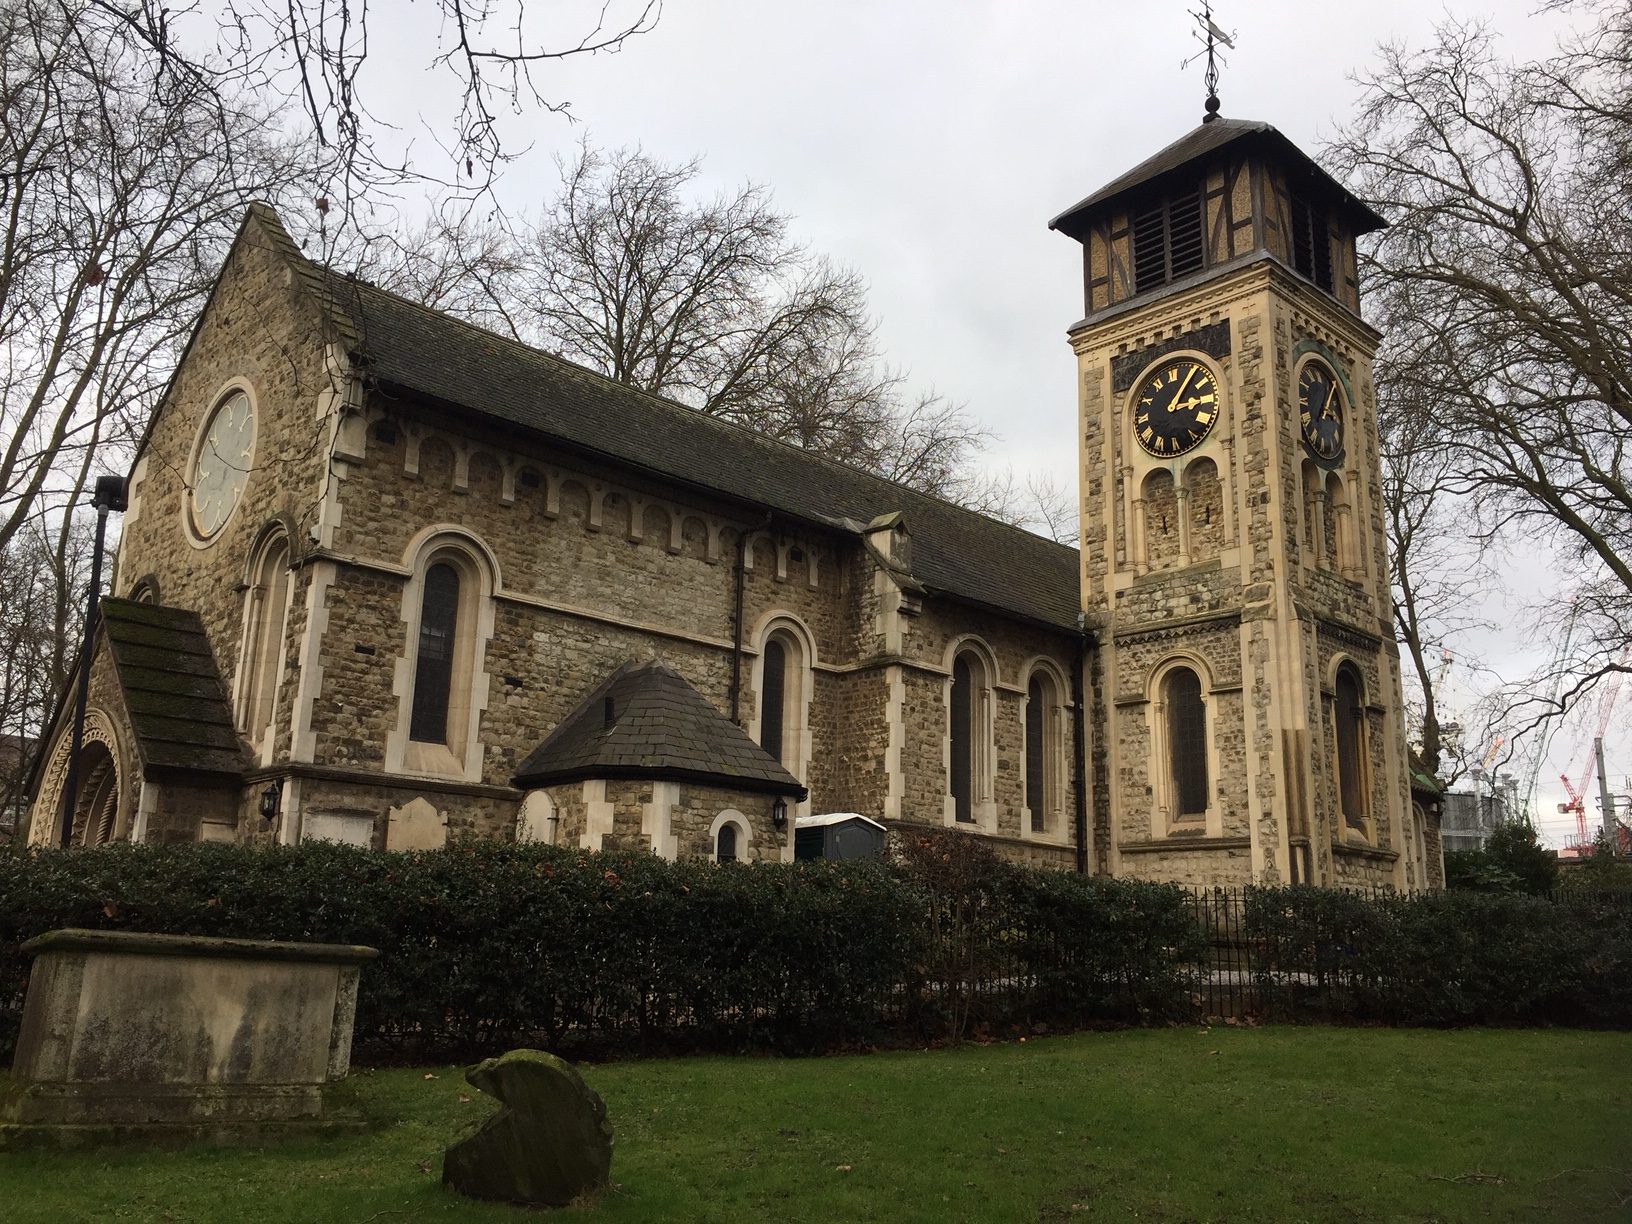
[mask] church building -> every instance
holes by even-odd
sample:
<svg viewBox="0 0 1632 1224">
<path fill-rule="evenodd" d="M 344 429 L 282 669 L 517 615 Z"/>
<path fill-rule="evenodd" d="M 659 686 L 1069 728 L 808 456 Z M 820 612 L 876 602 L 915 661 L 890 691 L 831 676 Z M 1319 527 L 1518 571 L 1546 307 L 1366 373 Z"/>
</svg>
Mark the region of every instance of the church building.
<svg viewBox="0 0 1632 1224">
<path fill-rule="evenodd" d="M 304 258 L 270 208 L 251 209 L 135 458 L 112 585 L 96 626 L 76 794 L 65 803 L 74 702 L 62 702 L 35 770 L 30 839 L 55 841 L 66 808 L 75 842 L 332 839 L 385 848 L 432 848 L 461 833 L 719 860 L 791 860 L 798 817 L 845 810 L 884 822 L 961 827 L 1018 861 L 1095 873 L 1209 884 L 1288 882 L 1416 888 L 1440 883 L 1436 812 L 1413 800 L 1388 593 L 1371 360 L 1379 335 L 1360 318 L 1353 240 L 1383 223 L 1271 127 L 1214 118 L 1051 223 L 1082 246 L 1086 314 L 1068 333 L 1078 361 L 1081 551 L 683 407 L 320 267 Z"/>
</svg>

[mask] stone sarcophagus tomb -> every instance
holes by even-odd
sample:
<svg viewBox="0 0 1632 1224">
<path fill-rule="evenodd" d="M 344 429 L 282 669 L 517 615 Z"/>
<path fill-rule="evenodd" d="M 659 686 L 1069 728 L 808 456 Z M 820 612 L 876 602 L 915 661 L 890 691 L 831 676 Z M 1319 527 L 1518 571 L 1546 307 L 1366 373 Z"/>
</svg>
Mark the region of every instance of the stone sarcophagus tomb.
<svg viewBox="0 0 1632 1224">
<path fill-rule="evenodd" d="M 10 1085 L 0 1103 L 0 1146 L 32 1138 L 82 1139 L 159 1138 L 256 1141 L 287 1131 L 349 1127 L 358 1121 L 334 1100 L 333 1089 L 348 1071 L 360 968 L 378 952 L 368 947 L 65 929 L 46 933 L 23 945 L 34 960 Z"/>
</svg>

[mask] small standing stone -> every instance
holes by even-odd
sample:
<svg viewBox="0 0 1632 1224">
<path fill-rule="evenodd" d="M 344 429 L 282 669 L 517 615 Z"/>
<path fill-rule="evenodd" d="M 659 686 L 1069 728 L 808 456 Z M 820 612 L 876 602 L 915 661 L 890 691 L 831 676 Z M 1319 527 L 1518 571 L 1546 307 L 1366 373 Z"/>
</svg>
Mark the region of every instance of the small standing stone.
<svg viewBox="0 0 1632 1224">
<path fill-rule="evenodd" d="M 582 1193 L 605 1186 L 609 1180 L 613 1137 L 603 1101 L 564 1059 L 537 1050 L 515 1050 L 472 1067 L 465 1075 L 470 1084 L 501 1101 L 503 1107 L 474 1132 L 445 1151 L 443 1181 L 467 1196 L 543 1206 L 566 1206 Z"/>
</svg>

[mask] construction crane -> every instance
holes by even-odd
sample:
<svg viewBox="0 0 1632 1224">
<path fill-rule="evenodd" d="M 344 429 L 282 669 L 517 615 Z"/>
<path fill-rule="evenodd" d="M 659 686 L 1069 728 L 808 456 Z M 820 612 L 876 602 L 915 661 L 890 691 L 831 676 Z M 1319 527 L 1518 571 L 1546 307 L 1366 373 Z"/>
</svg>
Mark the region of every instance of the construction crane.
<svg viewBox="0 0 1632 1224">
<path fill-rule="evenodd" d="M 1567 803 L 1559 805 L 1559 812 L 1576 816 L 1577 837 L 1573 845 L 1579 848 L 1588 844 L 1586 824 L 1585 798 L 1596 776 L 1597 763 L 1595 741 L 1602 738 L 1607 730 L 1620 692 L 1625 674 L 1624 667 L 1632 650 L 1629 646 L 1620 653 L 1614 673 L 1607 682 L 1599 703 L 1597 726 L 1593 736 L 1584 737 L 1571 757 L 1585 756 L 1580 782 L 1574 785 L 1567 774 L 1560 776 L 1569 799 Z"/>
<path fill-rule="evenodd" d="M 1566 669 L 1565 665 L 1574 637 L 1580 605 L 1579 599 L 1572 599 L 1562 637 L 1552 657 L 1547 674 L 1551 679 L 1543 714 L 1533 728 L 1535 741 L 1519 776 L 1519 809 L 1527 823 L 1533 823 L 1533 806 L 1540 775 L 1560 721 L 1555 717 Z"/>
</svg>

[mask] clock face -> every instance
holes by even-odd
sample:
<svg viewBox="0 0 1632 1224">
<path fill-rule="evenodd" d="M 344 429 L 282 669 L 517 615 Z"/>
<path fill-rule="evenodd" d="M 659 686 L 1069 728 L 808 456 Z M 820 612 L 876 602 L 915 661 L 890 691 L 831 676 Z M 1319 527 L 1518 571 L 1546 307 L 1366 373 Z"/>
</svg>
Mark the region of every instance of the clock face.
<svg viewBox="0 0 1632 1224">
<path fill-rule="evenodd" d="M 219 531 L 235 508 L 247 481 L 251 466 L 255 430 L 253 411 L 248 395 L 240 391 L 231 395 L 216 408 L 204 430 L 193 466 L 190 505 L 193 524 L 200 536 L 207 538 Z"/>
<path fill-rule="evenodd" d="M 1301 435 L 1308 450 L 1317 459 L 1333 463 L 1342 457 L 1344 444 L 1344 426 L 1341 394 L 1336 377 L 1330 368 L 1320 361 L 1310 361 L 1303 368 L 1298 379 L 1298 397 Z"/>
<path fill-rule="evenodd" d="M 1161 457 L 1180 455 L 1198 446 L 1208 435 L 1219 414 L 1218 394 L 1213 376 L 1207 368 L 1194 360 L 1175 358 L 1156 367 L 1139 384 L 1134 396 L 1134 432 L 1139 445 L 1148 453 Z"/>
</svg>

